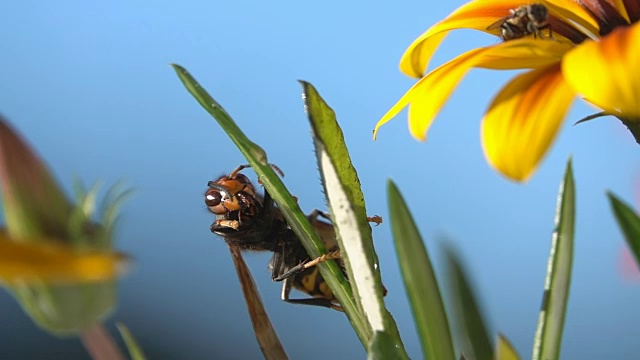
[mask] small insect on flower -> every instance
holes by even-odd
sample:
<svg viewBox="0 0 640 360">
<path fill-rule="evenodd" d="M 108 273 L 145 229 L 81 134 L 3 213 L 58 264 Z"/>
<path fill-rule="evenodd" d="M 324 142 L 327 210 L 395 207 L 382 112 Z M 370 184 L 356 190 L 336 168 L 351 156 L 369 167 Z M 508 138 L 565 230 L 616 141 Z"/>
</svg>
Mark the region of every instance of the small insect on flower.
<svg viewBox="0 0 640 360">
<path fill-rule="evenodd" d="M 211 231 L 224 239 L 229 246 L 242 250 L 269 251 L 273 253 L 269 266 L 272 272 L 272 280 L 283 282 L 281 297 L 285 302 L 326 307 L 342 311 L 342 308 L 315 265 L 328 260 L 335 260 L 346 277 L 346 272 L 340 253 L 333 226 L 330 222 L 319 219 L 331 220 L 329 215 L 316 209 L 307 217 L 329 252 L 317 258 L 310 260 L 303 245 L 286 221 L 266 189 L 263 196 L 259 195 L 248 178 L 239 172 L 250 165 L 241 165 L 228 176 L 222 176 L 217 180 L 208 182 L 209 189 L 205 193 L 205 202 L 211 212 L 217 215 L 211 226 Z M 309 298 L 293 299 L 289 297 L 292 287 L 310 296 Z M 372 217 L 369 221 L 377 223 L 381 221 L 380 217 Z M 282 172 L 276 166 L 270 165 L 282 176 Z M 241 277 L 241 281 L 249 281 Z M 382 289 L 385 294 L 387 289 Z"/>
<path fill-rule="evenodd" d="M 540 31 L 543 29 L 549 28 L 549 33 L 548 38 L 552 37 L 551 29 L 549 27 L 548 16 L 548 9 L 542 4 L 537 3 L 533 4 L 523 5 L 515 9 L 509 10 L 509 15 L 502 18 L 489 26 L 487 30 L 499 29 L 499 36 L 505 41 L 517 39 L 533 34 L 536 37 L 545 38 Z"/>
</svg>

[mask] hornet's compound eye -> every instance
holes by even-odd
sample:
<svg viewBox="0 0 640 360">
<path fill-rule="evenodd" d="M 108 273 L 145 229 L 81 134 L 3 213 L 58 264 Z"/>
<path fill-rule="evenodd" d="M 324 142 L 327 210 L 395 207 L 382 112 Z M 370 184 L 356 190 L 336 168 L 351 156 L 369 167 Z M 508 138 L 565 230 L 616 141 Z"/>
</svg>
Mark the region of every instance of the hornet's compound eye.
<svg viewBox="0 0 640 360">
<path fill-rule="evenodd" d="M 219 190 L 213 189 L 208 189 L 205 194 L 205 204 L 210 207 L 212 207 L 216 206 L 220 204 L 222 200 L 222 195 Z"/>
<path fill-rule="evenodd" d="M 218 214 L 223 214 L 227 211 L 223 203 L 223 194 L 219 190 L 215 189 L 208 189 L 205 194 L 205 203 L 211 212 Z"/>
</svg>

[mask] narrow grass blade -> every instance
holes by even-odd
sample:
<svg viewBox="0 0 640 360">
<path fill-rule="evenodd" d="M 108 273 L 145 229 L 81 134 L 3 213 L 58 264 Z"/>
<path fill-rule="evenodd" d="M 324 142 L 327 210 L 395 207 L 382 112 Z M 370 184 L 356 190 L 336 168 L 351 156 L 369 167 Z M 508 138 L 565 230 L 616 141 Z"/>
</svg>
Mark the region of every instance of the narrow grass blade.
<svg viewBox="0 0 640 360">
<path fill-rule="evenodd" d="M 299 207 L 297 202 L 288 191 L 280 178 L 269 165 L 266 154 L 260 147 L 248 139 L 231 118 L 227 112 L 213 99 L 183 67 L 173 64 L 174 70 L 189 92 L 217 121 L 249 163 L 257 174 L 263 185 L 272 197 L 285 217 L 289 225 L 301 241 L 312 259 L 327 252 L 323 243 Z M 327 262 L 319 265 L 321 273 L 340 303 L 363 344 L 368 344 L 371 336 L 370 329 L 366 329 L 365 323 L 351 295 L 351 289 L 350 285 L 336 264 L 332 262 Z"/>
<path fill-rule="evenodd" d="M 519 360 L 520 358 L 517 352 L 513 346 L 506 337 L 500 334 L 497 341 L 496 345 L 495 360 Z"/>
<path fill-rule="evenodd" d="M 458 255 L 453 249 L 446 248 L 446 256 L 453 303 L 458 324 L 459 334 L 458 338 L 462 351 L 463 356 L 468 359 L 487 360 L 492 360 L 494 356 L 492 343 L 479 306 L 477 298 L 473 291 L 467 274 Z"/>
<path fill-rule="evenodd" d="M 142 349 L 127 327 L 127 326 L 122 323 L 117 323 L 116 325 L 123 339 L 128 350 L 130 356 L 132 360 L 147 360 Z"/>
<path fill-rule="evenodd" d="M 395 323 L 384 306 L 378 262 L 374 247 L 363 195 L 357 173 L 351 162 L 342 131 L 338 125 L 334 111 L 330 108 L 311 84 L 300 80 L 303 90 L 303 98 L 311 126 L 319 166 L 328 202 L 334 222 L 334 225 L 356 302 L 366 319 L 368 328 L 375 332 L 388 332 L 396 340 L 398 348 L 403 348 Z"/>
<path fill-rule="evenodd" d="M 563 182 L 560 187 L 555 222 L 555 230 L 552 237 L 551 249 L 549 257 L 542 304 L 537 328 L 534 340 L 533 353 L 533 359 L 553 360 L 559 357 L 570 284 L 573 255 L 575 215 L 575 188 L 571 160 L 569 160 Z"/>
<path fill-rule="evenodd" d="M 187 70 L 176 64 L 172 64 L 172 66 L 185 87 L 204 109 L 212 115 L 234 143 L 247 159 L 251 158 L 256 160 L 256 162 L 266 166 L 268 162 L 266 154 L 262 148 L 250 140 L 240 129 L 221 105 L 202 88 L 195 78 L 193 78 Z"/>
<path fill-rule="evenodd" d="M 421 344 L 425 358 L 430 359 L 454 360 L 455 356 L 449 324 L 437 280 L 426 248 L 411 214 L 402 196 L 394 183 L 390 180 L 387 185 L 390 218 L 394 238 L 394 242 L 405 286 L 411 305 L 416 327 L 420 336 Z"/>
<path fill-rule="evenodd" d="M 242 289 L 256 337 L 265 359 L 279 360 L 288 358 L 284 349 L 268 317 L 252 276 L 243 258 L 240 250 L 236 247 L 229 247 L 236 270 Z"/>
<path fill-rule="evenodd" d="M 619 226 L 622 231 L 636 261 L 636 263 L 640 265 L 640 218 L 631 207 L 623 202 L 610 192 L 606 195 L 608 195 L 610 202 L 613 211 Z"/>
</svg>

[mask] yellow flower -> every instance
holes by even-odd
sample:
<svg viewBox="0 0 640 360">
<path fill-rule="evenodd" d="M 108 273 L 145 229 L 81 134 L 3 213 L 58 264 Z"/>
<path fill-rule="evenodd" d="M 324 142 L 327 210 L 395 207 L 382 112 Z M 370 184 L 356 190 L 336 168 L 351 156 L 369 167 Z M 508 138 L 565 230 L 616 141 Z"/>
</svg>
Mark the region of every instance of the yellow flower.
<svg viewBox="0 0 640 360">
<path fill-rule="evenodd" d="M 514 14 L 532 4 L 523 1 L 477 0 L 464 5 L 428 30 L 411 44 L 401 59 L 400 70 L 409 76 L 421 78 L 378 122 L 374 131 L 374 140 L 380 127 L 408 105 L 409 131 L 416 139 L 425 140 L 428 129 L 437 113 L 465 74 L 473 67 L 501 70 L 528 69 L 505 85 L 493 100 L 483 119 L 482 138 L 485 155 L 489 163 L 508 178 L 522 182 L 531 175 L 555 138 L 558 130 L 574 98 L 578 96 L 620 119 L 640 142 L 640 24 L 640 0 L 549 0 L 536 3 L 547 9 L 545 26 L 541 28 L 511 25 L 515 22 Z M 471 28 L 500 36 L 504 41 L 491 46 L 470 50 L 424 75 L 433 54 L 448 32 L 460 28 Z M 501 26 L 492 25 L 506 17 L 508 23 Z M 533 22 L 528 17 L 523 24 Z"/>
<path fill-rule="evenodd" d="M 113 250 L 112 235 L 117 216 L 117 209 L 128 193 L 115 186 L 107 193 L 101 207 L 97 210 L 97 185 L 88 190 L 77 188 L 76 205 L 69 201 L 42 161 L 13 129 L 0 117 L 0 189 L 6 228 L 0 228 L 0 285 L 11 293 L 36 324 L 53 334 L 64 335 L 82 333 L 111 313 L 116 304 L 117 286 L 116 281 L 126 268 L 128 257 Z M 93 220 L 97 215 L 101 215 L 100 223 Z"/>
<path fill-rule="evenodd" d="M 122 254 L 115 252 L 79 252 L 70 247 L 57 243 L 56 240 L 42 239 L 28 243 L 21 243 L 14 241 L 4 234 L 0 232 L 0 284 L 18 285 L 25 284 L 82 284 L 102 282 L 114 279 L 125 271 L 128 259 Z"/>
<path fill-rule="evenodd" d="M 6 228 L 0 227 L 0 284 L 67 284 L 111 281 L 122 274 L 127 264 L 127 257 L 113 250 L 112 235 L 118 207 L 128 193 L 115 186 L 107 195 L 100 212 L 102 223 L 96 223 L 92 220 L 96 212 L 97 185 L 88 191 L 77 187 L 77 204 L 70 203 L 43 162 L 0 115 L 0 188 Z"/>
</svg>

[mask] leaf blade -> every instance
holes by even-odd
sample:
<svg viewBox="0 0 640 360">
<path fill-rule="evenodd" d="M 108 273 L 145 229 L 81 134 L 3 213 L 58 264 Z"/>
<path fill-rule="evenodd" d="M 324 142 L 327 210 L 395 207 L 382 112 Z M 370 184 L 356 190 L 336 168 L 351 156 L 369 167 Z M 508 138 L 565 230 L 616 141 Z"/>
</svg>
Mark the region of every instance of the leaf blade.
<svg viewBox="0 0 640 360">
<path fill-rule="evenodd" d="M 575 187 L 571 159 L 567 164 L 565 175 L 560 189 L 556 214 L 555 229 L 552 239 L 551 250 L 548 263 L 548 269 L 539 320 L 534 340 L 533 359 L 558 359 L 559 357 L 570 284 L 573 255 L 575 219 Z"/>
<path fill-rule="evenodd" d="M 640 219 L 633 209 L 618 198 L 613 193 L 609 192 L 607 193 L 615 217 L 628 245 L 629 246 L 637 264 L 640 264 Z"/>
<path fill-rule="evenodd" d="M 385 331 L 388 321 L 382 298 L 382 286 L 378 268 L 374 265 L 378 263 L 373 244 L 370 226 L 366 214 L 364 198 L 356 171 L 351 161 L 342 131 L 337 122 L 335 113 L 310 83 L 303 81 L 299 81 L 302 86 L 305 107 L 311 127 L 319 166 L 326 197 L 331 210 L 337 237 L 352 288 L 355 302 L 359 310 L 366 319 L 366 326 L 373 331 Z"/>
<path fill-rule="evenodd" d="M 448 269 L 449 279 L 456 316 L 460 332 L 459 341 L 465 358 L 484 360 L 492 360 L 494 357 L 493 346 L 477 298 L 472 288 L 468 275 L 458 254 L 452 248 L 446 248 L 446 260 Z"/>
<path fill-rule="evenodd" d="M 437 280 L 426 248 L 411 214 L 399 190 L 390 179 L 387 184 L 390 219 L 394 241 L 406 291 L 409 298 L 420 339 L 424 357 L 428 359 L 456 359 L 447 316 Z"/>
<path fill-rule="evenodd" d="M 146 360 L 146 357 L 142 349 L 126 325 L 122 323 L 118 322 L 116 326 L 122 337 L 128 350 L 130 356 L 132 360 Z"/>
</svg>

